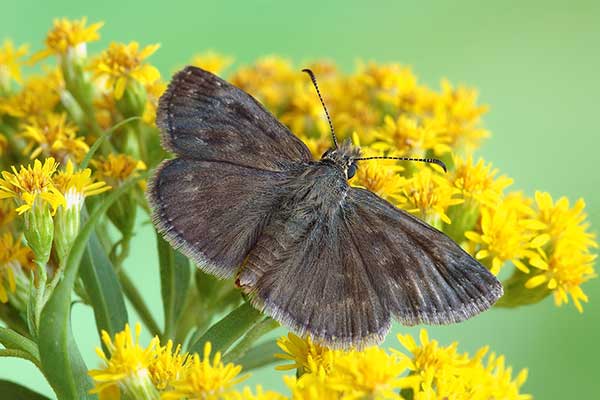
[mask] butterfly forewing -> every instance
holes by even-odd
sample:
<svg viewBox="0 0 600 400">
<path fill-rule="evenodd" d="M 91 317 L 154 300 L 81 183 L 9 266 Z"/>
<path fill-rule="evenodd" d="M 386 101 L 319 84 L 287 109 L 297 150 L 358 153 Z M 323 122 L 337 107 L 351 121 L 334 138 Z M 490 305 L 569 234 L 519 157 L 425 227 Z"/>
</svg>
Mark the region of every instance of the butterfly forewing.
<svg viewBox="0 0 600 400">
<path fill-rule="evenodd" d="M 211 73 L 189 65 L 174 76 L 165 93 L 160 99 L 157 114 L 157 123 L 163 134 L 163 145 L 180 156 L 202 160 L 224 161 L 261 169 L 280 170 L 291 162 L 306 162 L 312 159 L 310 152 L 307 147 L 257 101 L 253 97 Z"/>
</svg>

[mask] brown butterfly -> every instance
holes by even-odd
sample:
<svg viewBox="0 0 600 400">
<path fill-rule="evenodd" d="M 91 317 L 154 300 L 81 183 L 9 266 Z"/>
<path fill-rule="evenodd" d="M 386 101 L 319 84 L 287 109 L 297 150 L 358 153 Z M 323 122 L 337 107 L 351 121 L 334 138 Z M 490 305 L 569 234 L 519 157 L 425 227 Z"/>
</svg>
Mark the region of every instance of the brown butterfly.
<svg viewBox="0 0 600 400">
<path fill-rule="evenodd" d="M 447 324 L 465 320 L 489 308 L 504 293 L 501 284 L 490 272 L 446 235 L 367 190 L 350 186 L 347 181 L 355 174 L 361 150 L 348 143 L 338 145 L 333 132 L 334 146 L 318 160 L 313 160 L 308 148 L 253 97 L 211 73 L 196 67 L 189 66 L 176 74 L 159 103 L 156 122 L 162 132 L 163 146 L 178 156 L 160 165 L 150 183 L 148 192 L 155 224 L 169 242 L 193 260 L 203 270 L 222 278 L 238 276 L 238 284 L 248 295 L 253 305 L 299 335 L 309 334 L 318 341 L 335 348 L 360 347 L 382 341 L 390 328 L 392 316 L 404 324 Z"/>
</svg>

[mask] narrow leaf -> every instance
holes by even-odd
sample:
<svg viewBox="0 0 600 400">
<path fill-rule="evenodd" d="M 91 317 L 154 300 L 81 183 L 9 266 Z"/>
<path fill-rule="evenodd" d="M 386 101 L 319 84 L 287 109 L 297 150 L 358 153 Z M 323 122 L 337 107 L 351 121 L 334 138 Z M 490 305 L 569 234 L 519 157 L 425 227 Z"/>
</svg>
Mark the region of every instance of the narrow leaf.
<svg viewBox="0 0 600 400">
<path fill-rule="evenodd" d="M 241 365 L 244 371 L 248 371 L 280 362 L 282 361 L 274 356 L 275 354 L 281 352 L 281 350 L 277 345 L 276 339 L 272 339 L 256 346 L 247 351 L 245 355 L 236 361 L 236 364 Z"/>
<path fill-rule="evenodd" d="M 48 398 L 42 395 L 16 383 L 10 381 L 4 380 L 0 380 L 0 393 L 2 394 L 2 398 L 13 400 L 49 400 Z"/>
<path fill-rule="evenodd" d="M 261 312 L 256 309 L 249 303 L 245 302 L 237 308 L 232 311 L 222 319 L 208 329 L 208 331 L 194 344 L 190 348 L 191 353 L 196 352 L 202 354 L 205 343 L 210 341 L 214 352 L 219 351 L 223 353 L 237 340 L 264 317 Z"/>
<path fill-rule="evenodd" d="M 52 294 L 42 312 L 40 322 L 38 343 L 43 371 L 50 384 L 60 399 L 82 399 L 97 398 L 87 393 L 91 386 L 91 381 L 87 374 L 87 370 L 72 335 L 70 314 L 71 294 L 79 269 L 80 262 L 95 225 L 108 208 L 122 195 L 128 191 L 136 183 L 147 176 L 146 173 L 127 181 L 117 189 L 110 193 L 94 211 L 84 225 L 75 240 L 67 259 L 63 278 L 59 283 Z"/>
<path fill-rule="evenodd" d="M 116 332 L 123 330 L 125 325 L 128 321 L 127 311 L 122 291 L 116 274 L 114 270 L 113 266 L 99 240 L 95 233 L 92 233 L 82 260 L 80 275 L 94 311 L 97 329 L 99 334 L 103 330 L 107 331 L 112 337 Z"/>
<path fill-rule="evenodd" d="M 163 337 L 166 339 L 174 339 L 176 333 L 174 331 L 182 311 L 189 288 L 191 276 L 189 261 L 186 257 L 176 251 L 156 232 L 157 238 L 161 284 L 161 291 L 163 303 L 165 322 Z"/>
<path fill-rule="evenodd" d="M 7 349 L 13 349 L 22 351 L 27 353 L 34 359 L 36 364 L 39 364 L 39 353 L 36 344 L 31 340 L 10 329 L 6 328 L 0 327 L 0 343 Z"/>
<path fill-rule="evenodd" d="M 236 345 L 236 346 L 225 354 L 223 358 L 223 362 L 232 362 L 236 361 L 245 355 L 255 343 L 257 341 L 263 336 L 280 326 L 278 322 L 269 317 L 267 317 L 252 327 Z"/>
<path fill-rule="evenodd" d="M 122 126 L 132 121 L 140 119 L 137 115 L 126 119 L 116 124 L 112 127 L 101 134 L 92 145 L 89 150 L 86 154 L 80 165 L 80 169 L 85 169 L 98 149 L 105 140 L 109 138 L 112 133 Z"/>
</svg>

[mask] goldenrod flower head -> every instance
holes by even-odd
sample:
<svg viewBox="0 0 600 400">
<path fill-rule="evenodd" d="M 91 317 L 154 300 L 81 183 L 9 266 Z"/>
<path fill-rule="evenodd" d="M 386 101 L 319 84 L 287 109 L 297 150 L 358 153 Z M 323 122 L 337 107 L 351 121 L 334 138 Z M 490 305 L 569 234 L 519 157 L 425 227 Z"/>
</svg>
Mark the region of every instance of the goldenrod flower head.
<svg viewBox="0 0 600 400">
<path fill-rule="evenodd" d="M 74 56 L 84 58 L 86 55 L 86 43 L 99 40 L 98 30 L 104 25 L 103 21 L 86 26 L 87 20 L 85 17 L 80 20 L 71 20 L 64 18 L 54 20 L 53 26 L 47 35 L 45 41 L 46 49 L 43 50 L 33 55 L 32 61 L 36 62 L 54 54 L 61 56 Z"/>
<path fill-rule="evenodd" d="M 211 345 L 208 341 L 204 347 L 204 352 L 202 360 L 198 354 L 194 354 L 188 370 L 182 378 L 176 381 L 171 382 L 171 388 L 161 394 L 161 399 L 166 400 L 174 400 L 184 398 L 191 400 L 201 400 L 220 399 L 234 385 L 245 379 L 247 376 L 238 377 L 242 367 L 231 363 L 225 365 L 222 361 L 220 352 L 215 353 L 214 358 L 211 358 Z"/>
<path fill-rule="evenodd" d="M 38 158 L 42 154 L 46 157 L 51 156 L 63 162 L 73 159 L 77 162 L 81 161 L 89 150 L 89 147 L 82 137 L 77 137 L 76 133 L 79 128 L 67 120 L 67 116 L 64 112 L 59 114 L 50 112 L 31 119 L 23 125 L 20 136 L 26 140 L 27 145 L 23 152 L 28 155 L 32 159 Z"/>
<path fill-rule="evenodd" d="M 155 125 L 156 116 L 156 112 L 158 104 L 159 99 L 162 95 L 166 89 L 167 85 L 160 80 L 157 80 L 152 83 L 146 86 L 147 100 L 145 104 L 145 108 L 142 117 L 143 121 L 151 125 Z"/>
<path fill-rule="evenodd" d="M 493 168 L 491 163 L 485 164 L 483 160 L 479 159 L 475 164 L 471 155 L 465 158 L 459 157 L 455 157 L 454 163 L 455 167 L 450 179 L 454 187 L 460 190 L 462 197 L 468 201 L 472 198 L 476 203 L 492 207 L 501 200 L 504 189 L 513 183 L 513 180 L 503 175 L 497 177 L 498 170 Z"/>
<path fill-rule="evenodd" d="M 58 165 L 52 157 L 48 157 L 43 164 L 38 160 L 35 160 L 33 166 L 29 165 L 27 167 L 21 166 L 19 172 L 13 165 L 12 172 L 3 171 L 0 180 L 0 199 L 5 198 L 13 198 L 22 203 L 16 210 L 20 215 L 33 208 L 37 198 L 50 205 L 54 213 L 59 206 L 64 204 L 65 200 L 61 193 L 55 188 L 53 180 L 53 176 L 57 169 Z"/>
<path fill-rule="evenodd" d="M 298 378 L 288 376 L 284 376 L 284 381 L 291 391 L 292 394 L 291 399 L 296 400 L 338 400 L 342 398 L 341 392 L 331 384 L 330 380 L 323 367 L 320 367 L 312 373 L 308 374 L 305 374 Z"/>
<path fill-rule="evenodd" d="M 73 208 L 80 210 L 86 197 L 103 193 L 111 188 L 102 181 L 95 181 L 91 176 L 91 170 L 87 168 L 83 170 L 75 171 L 74 164 L 69 160 L 64 170 L 59 171 L 54 178 L 54 183 L 56 187 L 63 195 L 65 199 L 65 205 L 66 209 Z"/>
<path fill-rule="evenodd" d="M 309 86 L 310 82 L 296 81 L 291 87 L 291 94 L 285 110 L 279 117 L 284 124 L 289 127 L 291 131 L 299 135 L 306 135 L 308 136 L 329 133 L 329 125 L 324 114 L 322 106 L 318 98 Z"/>
<path fill-rule="evenodd" d="M 442 88 L 442 93 L 435 97 L 433 105 L 433 114 L 432 119 L 440 126 L 445 126 L 447 134 L 450 136 L 452 148 L 464 148 L 470 150 L 476 147 L 480 144 L 481 140 L 489 136 L 489 132 L 479 126 L 481 116 L 487 112 L 488 107 L 477 104 L 478 92 L 473 89 L 461 86 L 455 87 L 447 80 L 443 80 L 441 84 Z"/>
<path fill-rule="evenodd" d="M 215 74 L 220 74 L 227 68 L 233 64 L 234 58 L 220 54 L 213 51 L 207 51 L 205 52 L 194 56 L 191 62 L 192 65 L 202 68 Z"/>
<path fill-rule="evenodd" d="M 21 118 L 37 116 L 52 111 L 60 101 L 60 93 L 63 89 L 64 85 L 62 74 L 59 69 L 54 69 L 44 76 L 35 76 L 29 77 L 19 92 L 7 97 L 0 97 L 0 115 L 5 114 Z"/>
<path fill-rule="evenodd" d="M 142 347 L 139 342 L 141 327 L 139 323 L 135 327 L 135 337 L 133 337 L 129 325 L 125 325 L 125 330 L 115 334 L 114 341 L 106 331 L 102 331 L 102 339 L 108 351 L 107 355 L 100 347 L 95 350 L 104 363 L 104 367 L 100 369 L 90 370 L 89 374 L 95 382 L 95 386 L 90 393 L 102 393 L 109 390 L 114 391 L 116 387 L 126 392 L 138 394 L 138 398 L 157 398 L 152 394 L 156 393 L 151 381 L 148 367 L 153 362 L 159 341 L 157 337 L 153 338 L 147 348 Z M 146 397 L 139 397 L 140 392 Z"/>
<path fill-rule="evenodd" d="M 449 399 L 477 400 L 500 399 L 509 399 L 522 400 L 529 399 L 530 396 L 519 393 L 520 387 L 525 382 L 527 375 L 527 370 L 521 371 L 513 381 L 512 376 L 512 369 L 504 367 L 504 357 L 497 357 L 493 354 L 489 356 L 487 363 L 482 362 L 488 351 L 487 347 L 482 348 L 471 358 L 466 354 L 460 354 L 457 350 L 457 343 L 453 343 L 449 346 L 440 346 L 437 341 L 429 339 L 426 331 L 422 329 L 420 333 L 420 345 L 409 335 L 398 335 L 398 339 L 410 354 L 396 352 L 401 359 L 408 359 L 412 362 L 409 368 L 413 373 L 405 378 L 404 384 L 410 383 L 414 400 Z"/>
<path fill-rule="evenodd" d="M 438 225 L 440 220 L 447 224 L 452 223 L 446 212 L 450 206 L 462 203 L 464 200 L 458 197 L 459 190 L 451 186 L 446 176 L 442 176 L 428 167 L 418 168 L 416 173 L 410 178 L 405 181 L 402 190 L 400 207 L 418 216 L 422 219 L 435 226 Z"/>
<path fill-rule="evenodd" d="M 91 161 L 96 170 L 97 179 L 105 181 L 114 187 L 117 186 L 129 177 L 137 175 L 138 172 L 146 169 L 146 166 L 143 161 L 137 160 L 126 154 L 114 154 L 110 153 L 106 158 L 102 157 Z"/>
<path fill-rule="evenodd" d="M 344 393 L 344 398 L 351 399 L 373 398 L 378 399 L 402 399 L 399 393 L 404 386 L 405 380 L 402 375 L 410 364 L 408 360 L 392 356 L 379 347 L 371 347 L 361 351 L 352 351 L 342 354 L 335 359 L 333 368 L 329 374 L 330 385 Z"/>
<path fill-rule="evenodd" d="M 587 250 L 591 247 L 598 247 L 594 234 L 588 232 L 589 226 L 586 213 L 584 212 L 585 204 L 584 199 L 579 199 L 571 208 L 569 201 L 566 197 L 562 197 L 555 203 L 549 193 L 536 191 L 535 198 L 538 213 L 537 218 L 545 227 L 544 231 L 550 235 L 551 242 L 554 246 L 559 242 L 565 241 L 579 249 L 583 250 Z"/>
<path fill-rule="evenodd" d="M 289 61 L 276 56 L 270 56 L 258 60 L 253 65 L 239 68 L 229 80 L 235 85 L 259 99 L 267 108 L 271 110 L 278 116 L 289 99 L 290 100 L 292 83 L 304 76 L 295 69 L 294 69 Z"/>
<path fill-rule="evenodd" d="M 387 114 L 384 118 L 384 125 L 380 128 L 376 128 L 375 135 L 376 141 L 382 145 L 385 149 L 392 150 L 396 150 L 405 155 L 416 154 L 424 154 L 428 151 L 432 151 L 439 156 L 452 151 L 449 145 L 450 139 L 446 134 L 443 127 L 438 127 L 427 124 L 419 123 L 416 118 L 405 115 L 401 115 L 396 119 Z"/>
<path fill-rule="evenodd" d="M 498 274 L 502 266 L 506 261 L 510 261 L 522 272 L 529 273 L 529 268 L 523 261 L 527 258 L 529 265 L 547 270 L 547 264 L 537 251 L 549 241 L 549 235 L 539 232 L 541 227 L 539 223 L 523 216 L 523 208 L 527 208 L 527 204 L 519 203 L 519 197 L 514 197 L 491 208 L 485 207 L 481 208 L 481 216 L 479 226 L 476 231 L 469 231 L 464 234 L 478 249 L 474 256 L 479 260 L 491 260 L 490 266 L 492 274 Z"/>
<path fill-rule="evenodd" d="M 154 386 L 159 390 L 163 390 L 169 387 L 171 383 L 182 378 L 190 364 L 191 356 L 187 353 L 181 353 L 181 346 L 179 345 L 173 350 L 174 343 L 170 339 L 165 346 L 160 346 L 156 349 L 155 356 L 148 368 Z"/>
<path fill-rule="evenodd" d="M 402 359 L 407 359 L 411 361 L 408 367 L 415 374 L 422 378 L 429 374 L 435 375 L 445 370 L 453 370 L 458 367 L 465 364 L 467 357 L 457 354 L 457 344 L 456 342 L 446 347 L 440 346 L 436 340 L 430 340 L 426 329 L 420 329 L 420 344 L 417 343 L 410 334 L 403 335 L 398 334 L 397 339 L 410 354 L 408 356 L 397 351 L 393 351 Z"/>
<path fill-rule="evenodd" d="M 105 79 L 105 88 L 113 90 L 115 99 L 121 99 L 127 85 L 130 80 L 136 81 L 144 85 L 150 84 L 160 78 L 160 73 L 155 67 L 144 62 L 144 60 L 154 53 L 161 46 L 157 44 L 147 46 L 140 50 L 138 42 L 130 42 L 129 44 L 113 43 L 93 62 L 91 67 L 95 77 Z"/>
<path fill-rule="evenodd" d="M 399 174 L 404 169 L 393 160 L 370 160 L 360 162 L 356 171 L 356 175 L 351 181 L 351 185 L 365 188 L 396 204 L 402 196 L 404 186 L 407 180 Z"/>
<path fill-rule="evenodd" d="M 286 400 L 286 397 L 276 392 L 272 391 L 268 391 L 263 390 L 262 386 L 258 385 L 256 388 L 256 393 L 253 393 L 249 387 L 245 387 L 241 392 L 236 391 L 232 391 L 224 394 L 222 397 L 223 400 Z"/>
<path fill-rule="evenodd" d="M 279 365 L 275 368 L 278 370 L 284 370 L 297 369 L 299 374 L 310 373 L 319 368 L 323 368 L 325 371 L 329 371 L 336 356 L 341 352 L 333 350 L 313 342 L 309 336 L 302 338 L 289 331 L 287 336 L 280 337 L 277 341 L 278 346 L 283 350 L 285 354 L 276 354 L 275 357 L 280 359 L 293 361 L 292 364 Z"/>
<path fill-rule="evenodd" d="M 14 293 L 17 288 L 17 276 L 23 275 L 22 270 L 31 268 L 31 263 L 30 261 L 33 257 L 31 250 L 27 247 L 23 246 L 20 240 L 15 240 L 11 233 L 5 232 L 0 238 L 0 302 L 5 303 L 9 301 L 8 293 Z"/>
<path fill-rule="evenodd" d="M 26 55 L 28 51 L 28 45 L 22 45 L 17 48 L 14 47 L 12 41 L 6 39 L 0 49 L 0 90 L 8 88 L 11 80 L 21 83 L 22 81 L 21 70 L 20 68 L 23 62 L 20 59 Z"/>
</svg>

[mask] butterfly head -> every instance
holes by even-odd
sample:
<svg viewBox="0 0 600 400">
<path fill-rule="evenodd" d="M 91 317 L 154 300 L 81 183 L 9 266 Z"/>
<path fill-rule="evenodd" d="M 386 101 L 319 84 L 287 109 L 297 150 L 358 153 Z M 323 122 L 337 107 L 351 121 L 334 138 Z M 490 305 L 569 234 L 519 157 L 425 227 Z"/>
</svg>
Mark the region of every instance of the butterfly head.
<svg viewBox="0 0 600 400">
<path fill-rule="evenodd" d="M 355 174 L 358 167 L 356 161 L 361 155 L 360 148 L 352 145 L 349 141 L 343 143 L 338 147 L 329 149 L 322 155 L 321 160 L 323 162 L 328 162 L 334 164 L 343 171 L 347 179 L 351 179 Z"/>
</svg>

